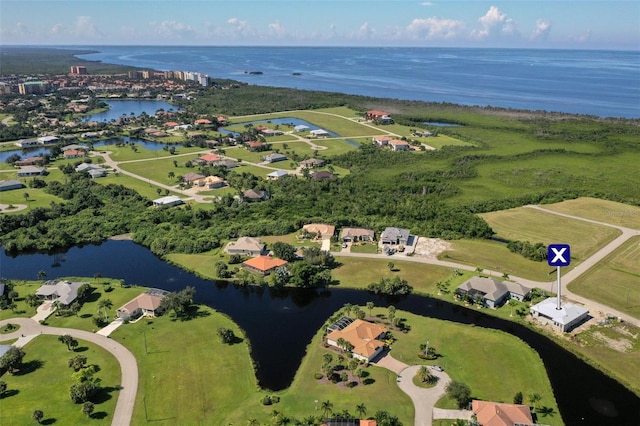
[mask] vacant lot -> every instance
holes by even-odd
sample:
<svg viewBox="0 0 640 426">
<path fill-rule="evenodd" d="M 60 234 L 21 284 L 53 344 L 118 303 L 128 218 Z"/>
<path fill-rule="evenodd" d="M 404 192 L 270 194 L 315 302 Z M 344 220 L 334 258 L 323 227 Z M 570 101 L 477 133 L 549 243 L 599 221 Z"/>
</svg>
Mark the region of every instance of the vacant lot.
<svg viewBox="0 0 640 426">
<path fill-rule="evenodd" d="M 587 197 L 584 197 L 573 200 L 569 200 L 558 203 L 541 206 L 544 208 L 558 212 L 586 218 L 616 225 L 640 230 L 640 207 L 610 201 Z"/>
<path fill-rule="evenodd" d="M 58 342 L 56 336 L 41 335 L 24 347 L 26 355 L 24 361 L 24 374 L 14 375 L 4 374 L 1 379 L 7 383 L 7 391 L 0 403 L 0 423 L 4 426 L 20 426 L 36 423 L 30 418 L 35 409 L 43 410 L 44 415 L 42 424 L 75 425 L 85 424 L 98 425 L 110 425 L 118 396 L 117 386 L 120 382 L 120 369 L 116 359 L 105 350 L 91 343 L 79 340 L 79 345 L 75 352 L 69 352 L 64 344 Z M 86 356 L 88 365 L 99 365 L 99 372 L 95 375 L 102 380 L 101 386 L 106 390 L 95 400 L 95 411 L 91 420 L 81 412 L 81 404 L 74 404 L 69 397 L 69 388 L 75 382 L 70 375 L 74 372 L 67 365 L 69 359 L 78 354 Z"/>
<path fill-rule="evenodd" d="M 619 310 L 640 319 L 640 237 L 633 237 L 592 268 L 569 285 L 571 291 Z"/>
<path fill-rule="evenodd" d="M 620 235 L 620 231 L 609 227 L 597 225 L 563 217 L 528 208 L 523 207 L 514 209 L 504 210 L 481 215 L 494 230 L 499 238 L 514 240 L 528 241 L 533 243 L 540 242 L 545 244 L 556 243 L 566 243 L 571 245 L 572 261 L 580 262 Z"/>
</svg>

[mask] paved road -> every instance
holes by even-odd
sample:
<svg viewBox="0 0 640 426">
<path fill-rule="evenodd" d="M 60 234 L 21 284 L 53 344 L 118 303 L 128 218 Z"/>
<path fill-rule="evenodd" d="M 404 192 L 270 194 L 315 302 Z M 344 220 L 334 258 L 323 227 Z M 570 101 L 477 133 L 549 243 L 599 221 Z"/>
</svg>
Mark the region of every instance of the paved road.
<svg viewBox="0 0 640 426">
<path fill-rule="evenodd" d="M 19 339 L 17 343 L 28 341 L 41 334 L 56 335 L 56 336 L 68 334 L 75 338 L 87 341 L 100 346 L 111 353 L 118 360 L 121 370 L 121 386 L 112 422 L 112 426 L 124 426 L 130 424 L 133 412 L 138 385 L 138 369 L 135 357 L 129 350 L 119 343 L 103 336 L 86 331 L 74 329 L 43 326 L 29 318 L 13 318 L 0 321 L 0 328 L 8 323 L 19 324 L 21 328 L 16 332 L 2 335 L 3 340 Z"/>
</svg>

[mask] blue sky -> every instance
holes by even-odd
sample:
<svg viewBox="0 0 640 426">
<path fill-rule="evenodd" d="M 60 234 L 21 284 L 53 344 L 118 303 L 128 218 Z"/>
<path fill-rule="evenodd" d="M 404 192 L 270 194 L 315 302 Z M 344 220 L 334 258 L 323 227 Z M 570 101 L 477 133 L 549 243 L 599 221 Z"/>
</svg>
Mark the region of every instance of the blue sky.
<svg viewBox="0 0 640 426">
<path fill-rule="evenodd" d="M 640 50 L 640 1 L 551 0 L 547 1 L 466 1 L 344 0 L 340 1 L 308 0 L 275 1 L 221 0 L 182 1 L 172 0 L 70 0 L 64 1 L 0 0 L 0 44 L 93 45 L 228 45 L 385 46 L 520 47 Z"/>
</svg>

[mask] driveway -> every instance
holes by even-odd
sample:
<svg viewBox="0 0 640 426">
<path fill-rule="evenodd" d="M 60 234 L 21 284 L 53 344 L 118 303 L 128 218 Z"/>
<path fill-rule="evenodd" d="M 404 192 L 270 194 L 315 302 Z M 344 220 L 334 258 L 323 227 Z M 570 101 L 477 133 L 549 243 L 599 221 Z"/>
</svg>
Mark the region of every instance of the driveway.
<svg viewBox="0 0 640 426">
<path fill-rule="evenodd" d="M 28 341 L 42 334 L 61 336 L 67 334 L 75 338 L 87 341 L 100 346 L 111 353 L 119 361 L 121 372 L 120 390 L 112 422 L 112 426 L 124 426 L 130 424 L 133 412 L 138 385 L 138 370 L 136 360 L 132 353 L 121 344 L 103 336 L 82 330 L 44 326 L 28 318 L 13 318 L 0 321 L 0 327 L 10 323 L 20 325 L 20 329 L 16 332 L 2 335 L 2 340 L 20 339 L 15 343 L 19 346 L 21 341 Z"/>
<path fill-rule="evenodd" d="M 400 389 L 410 397 L 413 403 L 415 411 L 414 426 L 431 426 L 433 417 L 434 405 L 441 397 L 445 395 L 445 387 L 451 381 L 447 373 L 431 370 L 431 374 L 439 378 L 437 384 L 431 388 L 423 388 L 416 386 L 413 382 L 413 378 L 417 373 L 421 367 L 420 365 L 409 366 L 400 361 L 395 359 L 387 352 L 373 362 L 377 366 L 382 367 L 394 372 L 398 375 L 397 383 Z"/>
</svg>

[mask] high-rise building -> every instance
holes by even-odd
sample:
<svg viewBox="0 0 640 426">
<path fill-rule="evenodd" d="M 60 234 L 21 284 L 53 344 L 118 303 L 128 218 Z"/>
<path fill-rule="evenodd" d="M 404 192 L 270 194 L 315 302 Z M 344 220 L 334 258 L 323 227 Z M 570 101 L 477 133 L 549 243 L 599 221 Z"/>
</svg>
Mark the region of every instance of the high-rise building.
<svg viewBox="0 0 640 426">
<path fill-rule="evenodd" d="M 85 66 L 71 66 L 70 69 L 71 74 L 76 75 L 85 75 L 87 74 L 87 70 Z"/>
<path fill-rule="evenodd" d="M 50 90 L 50 85 L 48 82 L 36 81 L 29 81 L 31 82 L 26 82 L 18 84 L 19 93 L 23 95 L 30 94 L 39 94 L 48 93 Z"/>
</svg>

